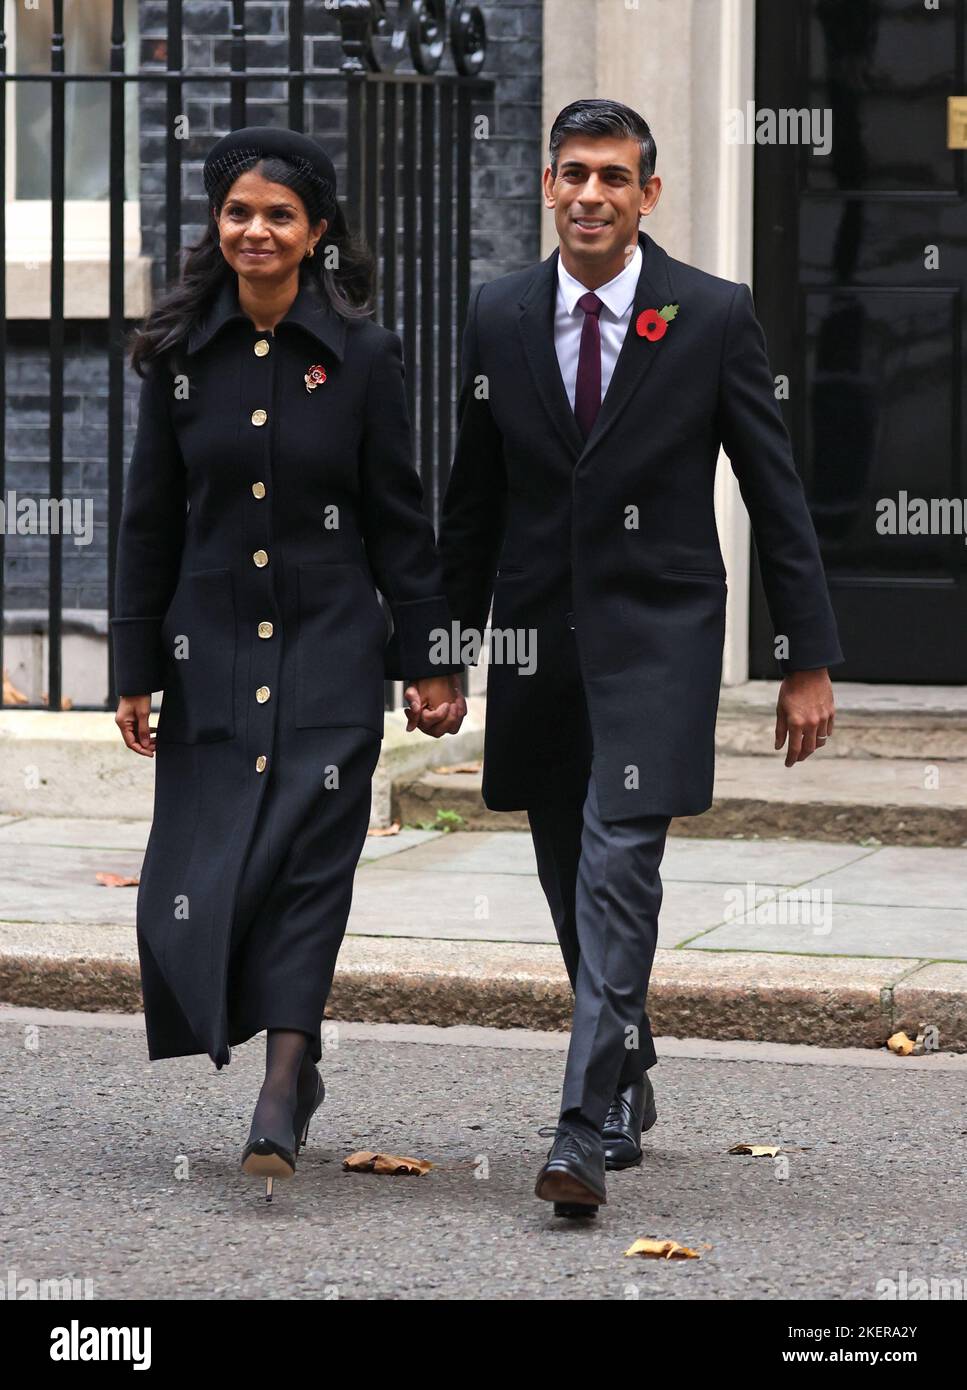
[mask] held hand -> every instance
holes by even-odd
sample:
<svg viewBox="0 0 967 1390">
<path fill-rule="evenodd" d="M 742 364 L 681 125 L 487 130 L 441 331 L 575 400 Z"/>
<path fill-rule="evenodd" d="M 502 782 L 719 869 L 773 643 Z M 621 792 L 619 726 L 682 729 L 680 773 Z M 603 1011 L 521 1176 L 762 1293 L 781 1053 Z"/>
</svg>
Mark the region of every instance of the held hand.
<svg viewBox="0 0 967 1390">
<path fill-rule="evenodd" d="M 152 757 L 155 751 L 155 738 L 148 721 L 151 703 L 151 694 L 134 697 L 120 697 L 115 721 L 128 748 L 141 755 Z"/>
<path fill-rule="evenodd" d="M 438 738 L 445 734 L 457 732 L 467 712 L 466 702 L 462 692 L 460 678 L 456 675 L 442 675 L 405 683 L 404 698 L 407 716 L 407 732 L 411 732 L 417 727 L 430 737 Z"/>
<path fill-rule="evenodd" d="M 834 720 L 834 702 L 832 686 L 826 668 L 790 672 L 781 683 L 777 705 L 777 718 L 775 736 L 775 749 L 781 749 L 788 733 L 788 748 L 784 766 L 791 767 L 825 745 L 828 737 L 832 735 Z"/>
</svg>

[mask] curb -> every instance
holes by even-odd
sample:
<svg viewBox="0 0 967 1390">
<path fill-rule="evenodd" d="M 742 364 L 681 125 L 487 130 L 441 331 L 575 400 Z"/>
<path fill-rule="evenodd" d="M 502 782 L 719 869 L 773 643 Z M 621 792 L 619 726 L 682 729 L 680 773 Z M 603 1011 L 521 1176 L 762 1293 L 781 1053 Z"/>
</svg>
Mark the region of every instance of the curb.
<svg viewBox="0 0 967 1390">
<path fill-rule="evenodd" d="M 688 1038 L 805 1043 L 824 1046 L 882 1048 L 889 1036 L 902 1027 L 912 1038 L 927 1025 L 935 1029 L 942 1051 L 967 1052 L 967 964 L 898 958 L 821 957 L 758 953 L 659 949 L 649 989 L 649 1016 L 656 1035 Z M 567 1031 L 573 996 L 556 947 L 353 936 L 343 944 L 326 1018 L 332 1020 Z M 0 1000 L 10 1005 L 94 1012 L 136 1013 L 142 1009 L 137 957 L 59 957 L 0 953 Z"/>
</svg>

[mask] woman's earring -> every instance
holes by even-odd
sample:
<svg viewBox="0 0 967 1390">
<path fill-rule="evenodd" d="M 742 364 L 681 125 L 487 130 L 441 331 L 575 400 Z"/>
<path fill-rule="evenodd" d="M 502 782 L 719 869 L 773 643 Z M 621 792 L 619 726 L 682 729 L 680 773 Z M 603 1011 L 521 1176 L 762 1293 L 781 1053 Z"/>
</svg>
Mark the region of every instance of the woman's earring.
<svg viewBox="0 0 967 1390">
<path fill-rule="evenodd" d="M 314 247 L 309 247 L 304 258 L 311 258 L 314 254 Z"/>
</svg>

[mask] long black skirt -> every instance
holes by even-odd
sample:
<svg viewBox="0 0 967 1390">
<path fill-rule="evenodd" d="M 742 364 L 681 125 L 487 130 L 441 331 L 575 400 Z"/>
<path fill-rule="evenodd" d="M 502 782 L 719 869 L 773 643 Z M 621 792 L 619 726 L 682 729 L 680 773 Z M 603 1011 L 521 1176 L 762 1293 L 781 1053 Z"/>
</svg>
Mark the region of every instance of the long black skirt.
<svg viewBox="0 0 967 1390">
<path fill-rule="evenodd" d="M 373 732 L 360 726 L 290 731 L 271 767 L 255 831 L 241 877 L 231 938 L 227 987 L 228 1042 L 233 1046 L 268 1028 L 301 1030 L 310 1036 L 310 1055 L 318 1062 L 322 1049 L 321 1028 L 338 954 L 351 908 L 354 874 L 367 833 L 371 804 L 372 776 L 380 755 L 381 739 Z"/>
</svg>

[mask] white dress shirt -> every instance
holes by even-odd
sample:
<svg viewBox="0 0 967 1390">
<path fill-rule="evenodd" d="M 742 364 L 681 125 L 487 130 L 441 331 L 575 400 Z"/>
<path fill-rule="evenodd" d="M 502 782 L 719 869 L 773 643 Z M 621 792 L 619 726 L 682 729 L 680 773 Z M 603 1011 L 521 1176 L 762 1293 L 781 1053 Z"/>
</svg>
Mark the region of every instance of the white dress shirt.
<svg viewBox="0 0 967 1390">
<path fill-rule="evenodd" d="M 593 291 L 604 304 L 599 316 L 601 347 L 601 378 L 602 400 L 608 388 L 620 350 L 628 330 L 642 261 L 642 251 L 639 243 L 629 263 L 614 279 Z M 572 410 L 574 405 L 580 346 L 585 316 L 577 301 L 589 290 L 568 272 L 558 256 L 558 287 L 554 326 L 555 347 L 562 377 Z"/>
</svg>

